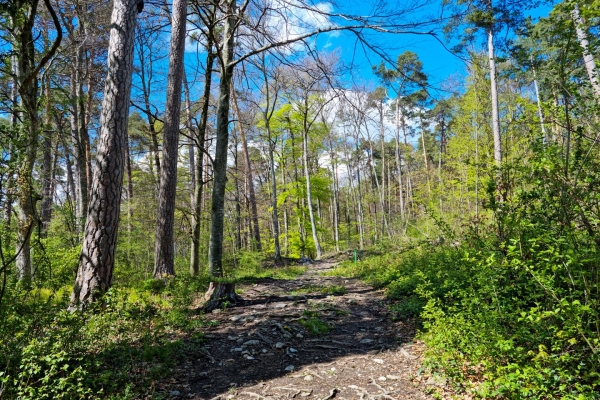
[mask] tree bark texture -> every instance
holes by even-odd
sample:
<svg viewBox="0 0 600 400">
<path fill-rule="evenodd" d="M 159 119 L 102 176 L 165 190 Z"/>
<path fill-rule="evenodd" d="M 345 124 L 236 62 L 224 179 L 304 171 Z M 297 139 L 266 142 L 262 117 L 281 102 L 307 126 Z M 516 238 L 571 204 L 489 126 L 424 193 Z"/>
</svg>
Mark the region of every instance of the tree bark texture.
<svg viewBox="0 0 600 400">
<path fill-rule="evenodd" d="M 182 76 L 184 72 L 184 57 L 187 7 L 187 0 L 173 0 L 172 31 L 167 89 L 166 108 L 164 123 L 164 135 L 162 157 L 162 165 L 159 190 L 158 212 L 155 239 L 155 252 L 154 277 L 159 278 L 175 274 L 174 265 L 174 245 L 173 236 L 176 191 L 177 181 L 177 170 L 182 84 Z"/>
<path fill-rule="evenodd" d="M 19 280 L 26 281 L 30 280 L 32 275 L 32 269 L 30 253 L 31 247 L 31 234 L 37 219 L 35 204 L 39 199 L 32 182 L 32 174 L 38 147 L 39 128 L 38 113 L 38 79 L 35 70 L 35 54 L 33 32 L 33 28 L 38 1 L 33 1 L 23 12 L 23 18 L 16 30 L 17 49 L 18 53 L 17 62 L 18 66 L 17 79 L 21 106 L 23 110 L 23 129 L 21 138 L 24 148 L 17 153 L 17 177 L 16 181 L 17 213 L 17 231 L 16 258 L 17 276 Z"/>
<path fill-rule="evenodd" d="M 209 250 L 209 274 L 213 277 L 223 277 L 223 266 L 222 262 L 223 252 L 224 213 L 225 193 L 227 178 L 227 156 L 229 132 L 228 127 L 229 121 L 230 91 L 234 66 L 230 64 L 233 57 L 234 36 L 236 20 L 234 16 L 235 6 L 235 0 L 227 0 L 227 16 L 224 27 L 223 35 L 224 41 L 221 54 L 221 73 L 219 87 L 219 95 L 217 111 L 215 158 L 213 168 L 213 189 L 211 205 L 211 230 Z"/>
<path fill-rule="evenodd" d="M 113 7 L 108 55 L 108 70 L 105 83 L 96 161 L 94 170 L 92 188 L 84 234 L 83 245 L 76 278 L 71 297 L 70 310 L 84 307 L 108 290 L 112 283 L 120 210 L 123 176 L 125 165 L 125 144 L 128 119 L 133 63 L 133 42 L 139 0 L 115 0 Z"/>
</svg>

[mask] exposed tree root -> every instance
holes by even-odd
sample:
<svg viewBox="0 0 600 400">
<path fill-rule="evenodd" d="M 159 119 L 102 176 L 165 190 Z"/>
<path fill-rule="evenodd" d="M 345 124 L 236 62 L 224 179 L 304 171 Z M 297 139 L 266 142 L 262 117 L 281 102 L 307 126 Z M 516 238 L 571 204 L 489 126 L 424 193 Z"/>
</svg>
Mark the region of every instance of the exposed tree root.
<svg viewBox="0 0 600 400">
<path fill-rule="evenodd" d="M 235 283 L 229 283 L 211 282 L 205 297 L 207 301 L 201 310 L 205 312 L 210 312 L 217 309 L 233 305 L 243 302 L 243 298 L 235 293 Z"/>
</svg>

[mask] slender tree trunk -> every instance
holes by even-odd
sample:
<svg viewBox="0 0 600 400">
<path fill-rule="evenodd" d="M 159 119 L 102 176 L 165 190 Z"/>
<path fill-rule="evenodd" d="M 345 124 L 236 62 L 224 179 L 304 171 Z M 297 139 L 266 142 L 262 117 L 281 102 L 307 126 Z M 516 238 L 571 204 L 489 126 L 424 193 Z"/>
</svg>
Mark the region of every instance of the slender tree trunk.
<svg viewBox="0 0 600 400">
<path fill-rule="evenodd" d="M 203 101 L 197 139 L 199 148 L 196 164 L 196 179 L 194 197 L 194 210 L 192 214 L 192 238 L 190 264 L 190 273 L 193 277 L 199 274 L 200 264 L 200 260 L 199 256 L 200 252 L 201 218 L 203 199 L 204 173 L 204 149 L 207 123 L 209 106 L 210 93 L 212 78 L 212 72 L 215 56 L 212 49 L 213 45 L 212 40 L 208 39 L 204 90 L 202 100 Z"/>
<path fill-rule="evenodd" d="M 147 117 L 151 141 L 151 148 L 154 158 L 154 162 L 156 166 L 158 180 L 160 179 L 161 173 L 161 165 L 159 151 L 158 135 L 155 124 L 155 119 L 152 113 L 150 103 L 150 97 L 152 78 L 152 64 L 150 64 L 150 76 L 146 77 L 146 73 L 145 56 L 142 50 L 138 50 L 138 55 L 140 63 L 140 69 L 142 89 L 142 95 L 144 99 L 144 110 Z M 151 54 L 148 58 L 148 62 L 152 63 Z"/>
<path fill-rule="evenodd" d="M 303 132 L 303 155 L 304 173 L 306 181 L 307 199 L 307 204 L 311 226 L 312 235 L 315 246 L 316 252 L 316 258 L 319 259 L 322 257 L 322 251 L 317 232 L 316 222 L 312 202 L 312 198 L 310 176 L 308 160 L 308 130 L 306 126 Z"/>
<path fill-rule="evenodd" d="M 400 139 L 399 135 L 400 131 L 399 118 L 397 114 L 396 119 L 396 127 L 395 150 L 395 154 L 397 170 L 398 185 L 398 189 L 400 209 L 401 221 L 403 225 L 405 218 L 405 210 L 404 193 L 402 173 L 402 165 L 400 149 Z"/>
<path fill-rule="evenodd" d="M 42 201 L 40 211 L 40 217 L 42 225 L 42 235 L 46 236 L 50 224 L 53 200 L 52 181 L 52 176 L 54 170 L 52 160 L 52 149 L 53 147 L 51 133 L 51 121 L 52 123 L 50 101 L 51 97 L 50 90 L 50 82 L 46 77 L 45 86 L 46 107 L 45 112 L 45 125 L 43 147 L 42 178 Z"/>
<path fill-rule="evenodd" d="M 265 126 L 266 126 L 269 150 L 269 167 L 271 178 L 272 204 L 273 226 L 273 232 L 275 256 L 276 261 L 281 259 L 280 238 L 280 229 L 278 215 L 278 207 L 276 173 L 274 159 L 274 147 L 275 145 L 272 141 L 272 135 L 270 127 L 270 122 L 265 117 Z"/>
<path fill-rule="evenodd" d="M 174 235 L 175 203 L 177 184 L 177 170 L 182 82 L 184 71 L 184 59 L 186 24 L 187 6 L 187 0 L 174 0 L 172 7 L 172 34 L 171 39 L 165 115 L 164 122 L 164 134 L 162 158 L 162 166 L 159 187 L 158 213 L 155 237 L 155 249 L 154 278 L 158 278 L 175 275 L 174 264 Z"/>
<path fill-rule="evenodd" d="M 80 60 L 81 62 L 80 49 L 75 56 L 75 61 L 71 77 L 71 87 L 70 91 L 71 99 L 71 137 L 73 144 L 73 159 L 75 174 L 75 179 L 76 191 L 75 195 L 76 205 L 75 211 L 76 223 L 76 230 L 78 237 L 82 232 L 88 203 L 87 194 L 87 180 L 85 154 L 85 144 L 81 141 L 80 127 L 79 122 L 80 118 L 79 114 L 81 111 L 77 97 L 80 84 Z"/>
<path fill-rule="evenodd" d="M 494 146 L 494 158 L 497 165 L 500 165 L 502 161 L 502 149 L 500 132 L 499 113 L 497 82 L 497 78 L 495 60 L 494 40 L 493 25 L 491 24 L 486 30 L 488 41 L 488 53 L 490 73 L 490 85 L 492 108 L 492 126 Z M 492 9 L 492 0 L 489 0 L 489 8 Z"/>
<path fill-rule="evenodd" d="M 334 236 L 335 246 L 336 252 L 340 252 L 339 241 L 340 243 L 339 230 L 339 194 L 337 164 L 335 161 L 335 156 L 332 144 L 330 153 L 333 184 L 333 199 L 332 208 L 333 214 Z"/>
<path fill-rule="evenodd" d="M 537 80 L 536 71 L 534 66 L 532 66 L 533 73 L 534 77 L 534 85 L 538 110 L 538 115 L 540 119 L 540 125 L 543 136 L 544 134 L 544 139 L 547 144 L 549 142 L 549 138 L 547 132 L 545 128 L 544 118 L 541 101 L 538 82 Z"/>
<path fill-rule="evenodd" d="M 115 0 L 112 14 L 108 58 L 108 73 L 106 77 L 100 124 L 100 132 L 90 201 L 82 249 L 76 278 L 71 297 L 70 310 L 84 307 L 107 291 L 112 283 L 120 210 L 122 183 L 125 159 L 125 145 L 131 86 L 131 76 L 133 65 L 133 42 L 136 18 L 140 0 Z"/>
<path fill-rule="evenodd" d="M 183 83 L 185 102 L 186 124 L 187 133 L 189 137 L 188 144 L 188 162 L 190 177 L 190 200 L 192 208 L 194 207 L 194 196 L 196 183 L 195 152 L 194 136 L 195 136 L 192 124 L 192 117 L 190 95 L 188 83 L 185 72 L 182 76 L 183 78 Z"/>
<path fill-rule="evenodd" d="M 252 169 L 245 132 L 244 128 L 241 121 L 241 117 L 232 81 L 231 94 L 231 100 L 233 105 L 240 134 L 240 136 L 244 158 L 246 182 L 247 184 L 250 207 L 253 237 L 252 238 L 253 242 L 252 247 L 258 251 L 262 251 L 258 214 Z"/>
<path fill-rule="evenodd" d="M 583 59 L 587 72 L 596 100 L 600 100 L 600 84 L 597 71 L 595 58 L 589 49 L 589 42 L 587 33 L 584 27 L 584 20 L 580 13 L 579 7 L 577 3 L 574 3 L 572 12 L 572 16 L 575 26 L 578 40 L 583 52 Z"/>
<path fill-rule="evenodd" d="M 217 111 L 215 157 L 213 167 L 213 183 L 211 225 L 211 232 L 209 248 L 209 273 L 212 278 L 223 278 L 223 241 L 225 192 L 227 177 L 227 155 L 229 131 L 228 127 L 229 121 L 230 92 L 234 66 L 230 64 L 233 58 L 234 36 L 236 26 L 235 7 L 235 0 L 226 0 L 226 10 L 227 16 L 224 23 L 223 36 L 223 44 L 221 52 L 221 74 L 219 86 L 219 95 Z M 234 303 L 241 300 L 239 296 L 235 294 L 235 287 L 233 283 L 228 284 L 212 281 L 206 294 L 208 301 L 204 308 L 207 311 L 219 307 L 224 300 Z"/>
</svg>

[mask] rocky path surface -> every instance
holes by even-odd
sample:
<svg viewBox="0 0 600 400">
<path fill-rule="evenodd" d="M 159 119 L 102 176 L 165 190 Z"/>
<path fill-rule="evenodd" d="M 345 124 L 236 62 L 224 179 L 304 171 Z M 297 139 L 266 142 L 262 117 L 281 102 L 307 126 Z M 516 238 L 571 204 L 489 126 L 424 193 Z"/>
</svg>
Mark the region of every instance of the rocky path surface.
<svg viewBox="0 0 600 400">
<path fill-rule="evenodd" d="M 419 376 L 422 345 L 413 342 L 415 331 L 413 323 L 392 321 L 382 292 L 353 279 L 322 276 L 336 264 L 332 261 L 322 261 L 310 265 L 307 272 L 293 280 L 262 280 L 258 283 L 239 287 L 245 304 L 206 316 L 212 326 L 205 330 L 204 356 L 196 360 L 189 360 L 175 369 L 169 393 L 171 397 L 197 399 L 317 399 L 322 400 L 339 399 L 431 399 L 423 391 Z"/>
</svg>

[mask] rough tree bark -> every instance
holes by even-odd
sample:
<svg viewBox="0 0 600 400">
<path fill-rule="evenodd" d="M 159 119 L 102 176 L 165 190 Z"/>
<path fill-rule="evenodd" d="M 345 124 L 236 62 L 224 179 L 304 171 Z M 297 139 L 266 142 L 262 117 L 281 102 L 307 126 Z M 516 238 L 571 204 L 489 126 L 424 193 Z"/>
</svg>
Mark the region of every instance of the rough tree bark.
<svg viewBox="0 0 600 400">
<path fill-rule="evenodd" d="M 73 310 L 85 307 L 108 290 L 112 283 L 120 210 L 123 176 L 125 160 L 125 144 L 128 119 L 133 61 L 133 41 L 137 14 L 143 4 L 140 0 L 115 0 L 113 7 L 108 55 L 108 71 L 106 76 L 100 124 L 100 132 L 90 200 L 84 234 L 83 245 L 69 309 Z"/>
<path fill-rule="evenodd" d="M 162 158 L 162 166 L 160 178 L 158 210 L 155 240 L 155 251 L 154 278 L 160 278 L 174 275 L 174 242 L 173 237 L 177 173 L 180 116 L 181 107 L 182 77 L 184 73 L 184 59 L 186 24 L 187 6 L 187 0 L 173 0 L 172 22 L 172 31 L 167 89 L 166 108 L 164 122 L 164 134 Z"/>
</svg>

